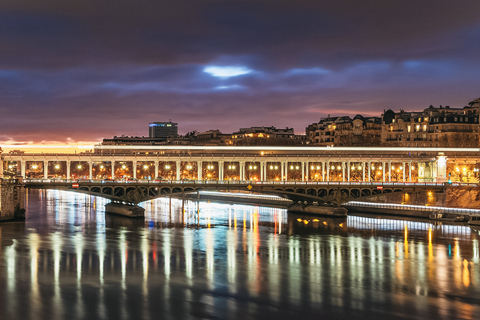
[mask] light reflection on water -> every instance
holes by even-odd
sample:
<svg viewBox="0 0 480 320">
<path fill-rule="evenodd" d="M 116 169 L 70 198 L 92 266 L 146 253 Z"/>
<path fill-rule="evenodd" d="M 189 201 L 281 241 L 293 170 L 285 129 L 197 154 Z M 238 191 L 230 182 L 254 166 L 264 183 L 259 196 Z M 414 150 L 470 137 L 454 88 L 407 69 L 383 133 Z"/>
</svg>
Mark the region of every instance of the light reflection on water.
<svg viewBox="0 0 480 320">
<path fill-rule="evenodd" d="M 26 223 L 0 223 L 0 319 L 65 319 L 87 319 L 226 318 L 233 319 L 312 316 L 328 318 L 402 318 L 423 319 L 427 317 L 443 319 L 480 317 L 479 299 L 480 285 L 478 232 L 467 226 L 457 225 L 435 225 L 425 220 L 416 222 L 361 216 L 350 216 L 345 219 L 333 219 L 299 215 L 288 215 L 283 209 L 162 199 L 145 203 L 146 219 L 134 219 L 105 215 L 104 206 L 107 200 L 79 194 L 51 190 L 29 192 Z"/>
</svg>

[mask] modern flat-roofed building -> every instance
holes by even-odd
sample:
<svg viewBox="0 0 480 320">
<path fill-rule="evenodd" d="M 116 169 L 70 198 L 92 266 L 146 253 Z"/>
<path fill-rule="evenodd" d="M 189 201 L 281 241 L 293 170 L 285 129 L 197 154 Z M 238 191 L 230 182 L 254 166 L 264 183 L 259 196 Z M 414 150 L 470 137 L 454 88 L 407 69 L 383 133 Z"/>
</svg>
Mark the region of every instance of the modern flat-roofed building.
<svg viewBox="0 0 480 320">
<path fill-rule="evenodd" d="M 178 135 L 178 123 L 173 123 L 170 121 L 168 122 L 154 122 L 149 124 L 149 137 L 151 138 L 155 138 L 166 139 L 169 137 L 173 137 L 177 135 Z"/>
</svg>

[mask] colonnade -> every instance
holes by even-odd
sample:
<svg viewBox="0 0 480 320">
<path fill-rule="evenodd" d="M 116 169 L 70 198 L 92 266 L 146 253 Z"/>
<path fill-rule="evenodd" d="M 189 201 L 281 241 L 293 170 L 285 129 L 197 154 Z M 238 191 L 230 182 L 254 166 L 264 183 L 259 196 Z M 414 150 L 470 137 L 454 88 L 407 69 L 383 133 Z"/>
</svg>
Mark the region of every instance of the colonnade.
<svg viewBox="0 0 480 320">
<path fill-rule="evenodd" d="M 43 159 L 39 161 L 22 159 L 8 161 L 4 159 L 3 169 L 19 172 L 22 177 L 51 178 L 76 178 L 80 177 L 94 179 L 99 177 L 113 179 L 131 178 L 136 179 L 154 179 L 160 176 L 166 180 L 180 180 L 184 179 L 199 180 L 245 180 L 268 181 L 384 181 L 418 182 L 433 181 L 437 176 L 435 163 L 401 159 L 383 160 L 321 159 L 317 161 L 313 159 L 304 160 L 300 159 L 278 161 L 277 159 L 226 159 L 221 160 L 217 159 L 207 160 L 160 159 L 130 160 L 102 157 L 102 159 L 79 159 L 71 160 Z M 78 166 L 71 168 L 74 161 Z M 43 164 L 43 171 L 39 167 Z"/>
</svg>

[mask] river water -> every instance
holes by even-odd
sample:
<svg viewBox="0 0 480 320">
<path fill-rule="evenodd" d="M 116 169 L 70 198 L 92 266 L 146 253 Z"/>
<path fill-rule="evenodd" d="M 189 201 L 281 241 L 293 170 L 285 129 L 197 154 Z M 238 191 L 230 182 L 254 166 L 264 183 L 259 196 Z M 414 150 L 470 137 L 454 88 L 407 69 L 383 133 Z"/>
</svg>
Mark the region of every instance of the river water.
<svg viewBox="0 0 480 320">
<path fill-rule="evenodd" d="M 465 225 L 435 225 L 426 220 L 412 221 L 370 216 L 350 216 L 344 219 L 334 219 L 288 215 L 284 209 L 239 205 L 161 199 L 145 203 L 146 218 L 138 220 L 105 215 L 104 206 L 107 200 L 91 196 L 52 190 L 29 190 L 27 198 L 27 218 L 25 222 L 0 223 L 0 319 L 292 319 L 428 319 L 480 319 L 480 260 L 478 231 Z"/>
</svg>

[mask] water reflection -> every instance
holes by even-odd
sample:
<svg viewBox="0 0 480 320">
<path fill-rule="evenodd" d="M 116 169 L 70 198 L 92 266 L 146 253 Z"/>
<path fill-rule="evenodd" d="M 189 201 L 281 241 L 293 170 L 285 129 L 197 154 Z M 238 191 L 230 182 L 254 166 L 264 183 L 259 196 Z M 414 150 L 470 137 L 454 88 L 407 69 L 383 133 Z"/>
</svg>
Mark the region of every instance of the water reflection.
<svg viewBox="0 0 480 320">
<path fill-rule="evenodd" d="M 26 223 L 0 223 L 0 309 L 4 318 L 35 319 L 39 317 L 54 319 L 99 319 L 208 318 L 212 317 L 240 319 L 265 317 L 288 318 L 303 316 L 323 316 L 327 318 L 340 318 L 353 315 L 357 318 L 403 317 L 417 319 L 432 317 L 443 319 L 480 317 L 480 305 L 478 299 L 480 281 L 478 232 L 465 225 L 437 225 L 424 221 L 412 221 L 355 216 L 339 219 L 323 218 L 306 215 L 288 215 L 283 209 L 162 199 L 146 203 L 146 220 L 107 216 L 102 209 L 107 200 L 78 194 L 55 191 L 30 191 Z"/>
</svg>

